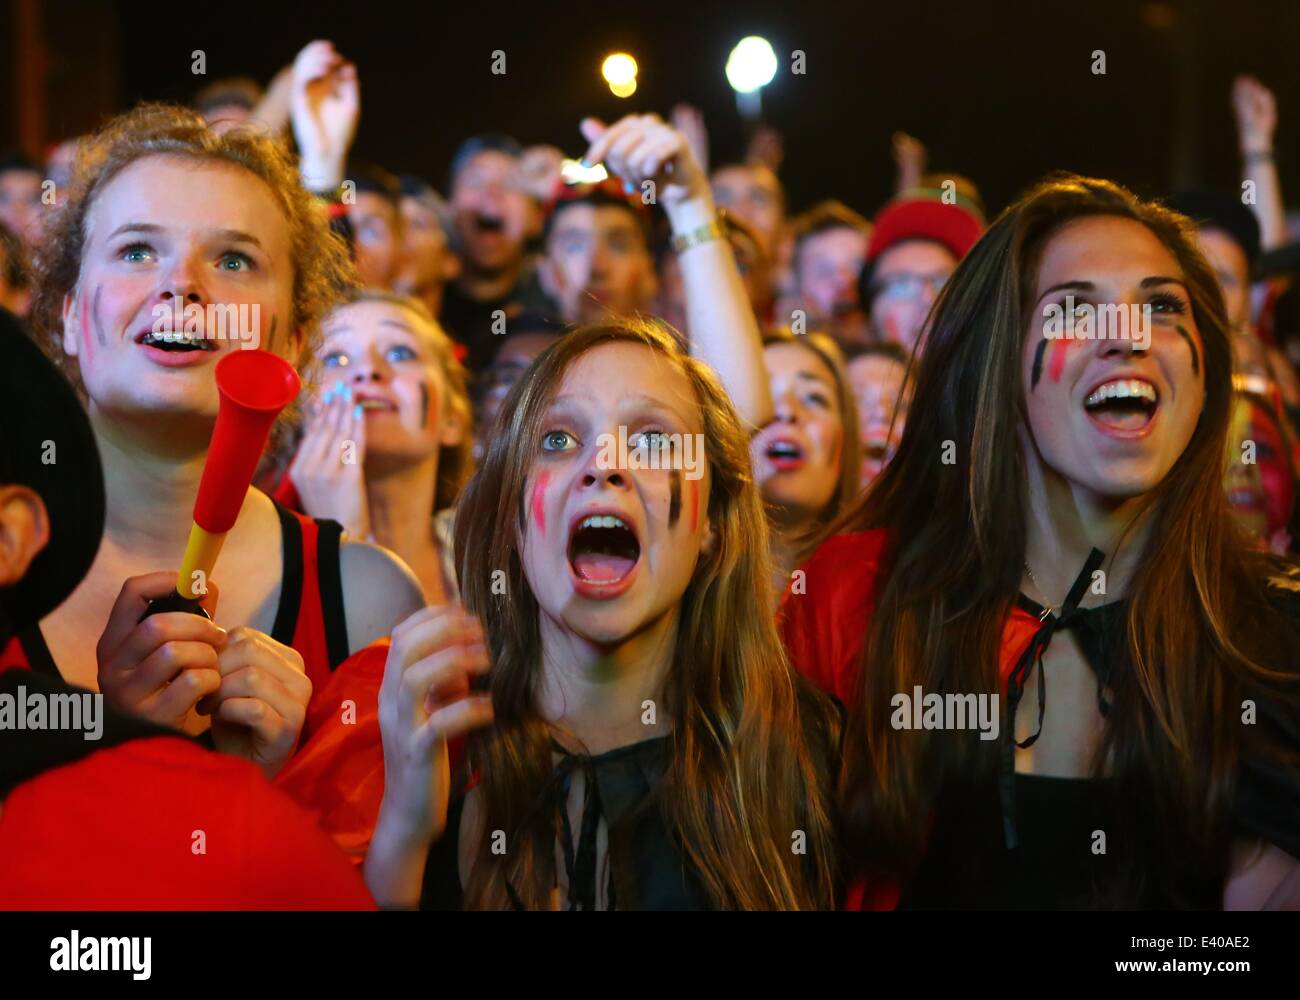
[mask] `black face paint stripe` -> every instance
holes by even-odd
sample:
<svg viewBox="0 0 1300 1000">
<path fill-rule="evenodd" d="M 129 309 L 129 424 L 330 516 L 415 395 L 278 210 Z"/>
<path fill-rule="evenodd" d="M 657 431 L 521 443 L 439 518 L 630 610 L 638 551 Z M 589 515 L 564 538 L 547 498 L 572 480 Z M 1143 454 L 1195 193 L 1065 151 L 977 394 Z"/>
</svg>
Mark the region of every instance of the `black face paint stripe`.
<svg viewBox="0 0 1300 1000">
<path fill-rule="evenodd" d="M 673 468 L 670 472 L 670 496 L 669 523 L 670 527 L 675 525 L 679 519 L 681 506 L 681 492 L 680 471 Z"/>
<path fill-rule="evenodd" d="M 429 413 L 430 401 L 427 383 L 421 382 L 419 386 L 421 397 L 421 414 L 420 425 L 422 428 L 427 426 Z"/>
<path fill-rule="evenodd" d="M 1035 352 L 1032 369 L 1031 380 L 1031 391 L 1035 390 L 1041 379 L 1043 357 L 1049 342 L 1045 337 L 1038 345 Z"/>
<path fill-rule="evenodd" d="M 106 346 L 106 337 L 104 333 L 100 313 L 100 301 L 102 290 L 102 285 L 96 287 L 93 298 L 92 305 L 92 318 L 94 323 L 97 340 L 100 346 Z"/>
<path fill-rule="evenodd" d="M 1199 374 L 1199 353 L 1194 339 L 1188 330 L 1181 325 L 1176 325 L 1175 329 L 1186 341 L 1192 356 L 1193 370 L 1194 374 Z"/>
</svg>

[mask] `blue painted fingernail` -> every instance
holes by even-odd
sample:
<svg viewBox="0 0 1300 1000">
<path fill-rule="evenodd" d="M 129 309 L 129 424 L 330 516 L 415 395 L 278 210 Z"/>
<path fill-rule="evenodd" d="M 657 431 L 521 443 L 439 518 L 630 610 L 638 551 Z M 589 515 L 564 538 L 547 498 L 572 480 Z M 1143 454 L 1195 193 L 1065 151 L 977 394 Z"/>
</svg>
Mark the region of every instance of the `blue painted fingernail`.
<svg viewBox="0 0 1300 1000">
<path fill-rule="evenodd" d="M 630 195 L 634 193 L 636 189 L 634 185 L 628 181 L 624 181 L 623 187 L 625 194 Z"/>
<path fill-rule="evenodd" d="M 363 411 L 363 407 L 359 404 L 355 404 L 353 408 L 353 414 L 354 418 L 359 419 L 362 417 Z"/>
<path fill-rule="evenodd" d="M 352 398 L 352 387 L 349 385 L 345 385 L 343 388 L 343 394 L 345 399 L 350 401 Z"/>
</svg>

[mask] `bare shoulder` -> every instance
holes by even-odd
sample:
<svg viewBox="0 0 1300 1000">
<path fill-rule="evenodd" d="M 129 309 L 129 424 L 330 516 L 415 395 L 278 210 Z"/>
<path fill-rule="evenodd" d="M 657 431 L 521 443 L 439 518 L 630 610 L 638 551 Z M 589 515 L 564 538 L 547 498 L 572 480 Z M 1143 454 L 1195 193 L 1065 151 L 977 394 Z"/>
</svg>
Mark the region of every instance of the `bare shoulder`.
<svg viewBox="0 0 1300 1000">
<path fill-rule="evenodd" d="M 416 576 L 400 557 L 389 550 L 367 542 L 346 540 L 340 545 L 340 571 L 347 622 L 349 648 L 353 651 L 360 650 L 377 639 L 390 634 L 395 626 L 424 606 L 423 592 Z"/>
</svg>

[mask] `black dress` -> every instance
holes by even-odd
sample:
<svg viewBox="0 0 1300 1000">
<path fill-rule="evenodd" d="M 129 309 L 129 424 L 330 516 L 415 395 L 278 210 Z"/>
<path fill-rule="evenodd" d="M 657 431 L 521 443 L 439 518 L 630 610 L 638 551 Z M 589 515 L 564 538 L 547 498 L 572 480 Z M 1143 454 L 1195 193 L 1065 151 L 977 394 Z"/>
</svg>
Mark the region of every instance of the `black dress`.
<svg viewBox="0 0 1300 1000">
<path fill-rule="evenodd" d="M 1014 797 L 1015 846 L 1008 846 L 1005 816 L 1007 773 L 969 788 L 947 788 L 942 794 L 921 865 L 902 890 L 899 909 L 1163 909 L 1181 907 L 1216 909 L 1222 905 L 1223 880 L 1218 873 L 1187 872 L 1179 886 L 1146 889 L 1138 898 L 1115 896 L 1116 863 L 1125 846 L 1099 838 L 1118 829 L 1118 810 L 1141 810 L 1141 803 L 1115 801 L 1108 780 L 1012 774 L 1010 794 Z M 1258 837 L 1300 859 L 1300 774 L 1276 763 L 1257 759 L 1245 752 L 1239 764 L 1232 814 L 1233 834 Z M 1106 707 L 1102 693 L 1116 671 L 1125 669 L 1125 600 L 1087 609 L 1076 609 L 1068 624 L 1097 677 L 1103 714 Z M 1300 751 L 1300 723 L 1293 710 L 1258 697 L 1258 724 L 1278 744 Z M 1294 621 L 1300 620 L 1300 571 L 1270 580 L 1277 605 Z M 1039 617 L 1044 609 L 1021 594 L 1019 604 Z"/>
</svg>

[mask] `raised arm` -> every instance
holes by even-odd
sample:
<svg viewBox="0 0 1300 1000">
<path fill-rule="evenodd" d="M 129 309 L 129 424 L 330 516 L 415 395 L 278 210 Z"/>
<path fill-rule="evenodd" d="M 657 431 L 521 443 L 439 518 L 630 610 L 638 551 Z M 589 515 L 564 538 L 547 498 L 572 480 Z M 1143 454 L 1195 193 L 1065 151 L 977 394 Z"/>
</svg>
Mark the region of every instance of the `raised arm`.
<svg viewBox="0 0 1300 1000">
<path fill-rule="evenodd" d="M 1286 242 L 1284 211 L 1273 145 L 1277 118 L 1276 103 L 1273 93 L 1257 79 L 1242 74 L 1233 82 L 1232 101 L 1238 132 L 1243 182 L 1253 183 L 1254 195 L 1252 207 L 1259 221 L 1262 249 L 1276 248 Z"/>
<path fill-rule="evenodd" d="M 741 417 L 755 427 L 764 426 L 772 418 L 772 405 L 759 328 L 739 274 L 730 245 L 721 226 L 708 182 L 683 133 L 653 115 L 632 115 L 608 126 L 593 118 L 584 119 L 581 130 L 591 144 L 585 160 L 590 163 L 605 162 L 609 170 L 645 192 L 652 192 L 669 219 L 679 256 L 686 304 L 685 309 L 691 353 L 715 369 Z"/>
</svg>

